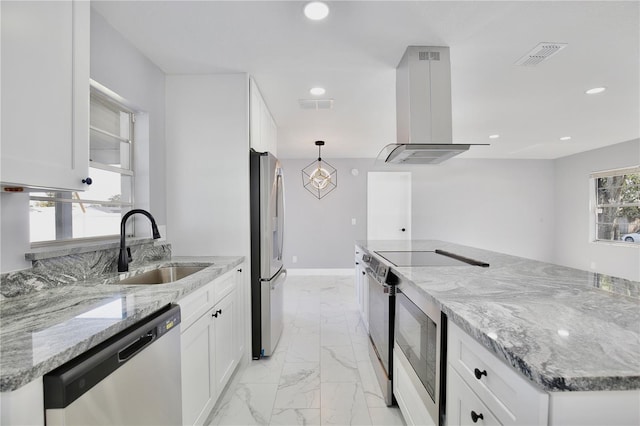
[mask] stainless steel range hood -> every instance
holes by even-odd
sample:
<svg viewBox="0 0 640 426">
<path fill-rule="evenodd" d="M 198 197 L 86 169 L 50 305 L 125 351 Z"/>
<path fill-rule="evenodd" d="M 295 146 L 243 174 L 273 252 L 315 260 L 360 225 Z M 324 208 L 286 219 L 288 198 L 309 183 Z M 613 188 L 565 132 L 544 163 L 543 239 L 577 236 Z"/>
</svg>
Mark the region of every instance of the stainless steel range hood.
<svg viewBox="0 0 640 426">
<path fill-rule="evenodd" d="M 452 122 L 450 56 L 448 47 L 434 47 L 408 46 L 396 70 L 396 103 L 397 125 L 397 143 L 384 146 L 377 159 L 388 163 L 407 164 L 436 164 L 468 150 L 472 144 L 452 144 Z"/>
</svg>

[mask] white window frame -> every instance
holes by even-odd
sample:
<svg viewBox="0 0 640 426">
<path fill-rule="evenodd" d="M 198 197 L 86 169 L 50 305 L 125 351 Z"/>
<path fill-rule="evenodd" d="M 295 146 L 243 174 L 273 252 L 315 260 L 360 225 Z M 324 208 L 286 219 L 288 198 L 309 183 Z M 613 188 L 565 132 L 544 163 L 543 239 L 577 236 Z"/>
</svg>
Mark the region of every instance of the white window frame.
<svg viewBox="0 0 640 426">
<path fill-rule="evenodd" d="M 634 203 L 606 204 L 598 204 L 597 179 L 601 178 L 632 174 L 640 174 L 640 165 L 636 166 L 595 172 L 590 174 L 589 184 L 590 200 L 590 241 L 599 244 L 613 244 L 626 246 L 640 248 L 640 243 L 631 243 L 618 239 L 613 240 L 607 239 L 598 239 L 598 219 L 599 209 L 605 207 L 640 207 L 640 202 Z M 620 232 L 620 236 L 625 234 L 628 232 Z"/>
<path fill-rule="evenodd" d="M 89 167 L 116 173 L 130 177 L 130 202 L 83 199 L 77 192 L 66 192 L 46 191 L 54 196 L 46 196 L 30 195 L 30 201 L 45 201 L 58 202 L 61 206 L 73 204 L 99 204 L 103 206 L 121 206 L 121 216 L 134 207 L 135 185 L 134 159 L 135 111 L 125 105 L 121 97 L 98 83 L 91 81 L 91 94 L 116 107 L 123 112 L 130 114 L 129 140 L 120 137 L 90 125 L 90 132 L 102 133 L 121 141 L 129 144 L 129 168 L 124 168 L 102 163 L 89 159 Z M 112 240 L 119 238 L 119 233 L 89 237 L 64 238 L 58 239 L 58 232 L 56 229 L 56 239 L 52 240 L 30 242 L 32 248 L 63 245 L 70 243 Z M 72 227 L 70 212 L 68 218 L 64 212 L 65 217 L 61 218 L 56 210 L 56 221 L 60 220 L 64 222 L 63 226 Z M 127 235 L 133 235 L 134 220 L 127 224 Z"/>
</svg>

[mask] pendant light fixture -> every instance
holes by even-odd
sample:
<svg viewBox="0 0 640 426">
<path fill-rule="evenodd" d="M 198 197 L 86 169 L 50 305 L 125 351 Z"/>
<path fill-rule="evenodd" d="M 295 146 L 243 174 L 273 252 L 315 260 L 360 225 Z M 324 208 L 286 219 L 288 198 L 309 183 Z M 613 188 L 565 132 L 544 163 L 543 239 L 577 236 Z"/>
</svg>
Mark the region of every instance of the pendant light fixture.
<svg viewBox="0 0 640 426">
<path fill-rule="evenodd" d="M 321 159 L 321 148 L 326 143 L 323 141 L 316 141 L 315 144 L 318 148 L 318 159 L 302 169 L 302 173 L 303 187 L 319 199 L 320 199 L 337 187 L 337 170 L 327 162 Z"/>
</svg>

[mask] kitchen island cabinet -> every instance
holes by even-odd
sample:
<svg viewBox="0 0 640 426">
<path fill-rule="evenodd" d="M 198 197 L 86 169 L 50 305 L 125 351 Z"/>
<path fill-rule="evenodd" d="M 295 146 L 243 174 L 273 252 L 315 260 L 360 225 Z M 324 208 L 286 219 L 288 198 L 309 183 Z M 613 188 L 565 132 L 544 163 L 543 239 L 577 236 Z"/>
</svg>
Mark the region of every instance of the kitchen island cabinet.
<svg viewBox="0 0 640 426">
<path fill-rule="evenodd" d="M 447 422 L 449 426 L 469 424 L 479 416 L 483 416 L 483 424 L 518 425 L 547 425 L 549 395 L 539 389 L 510 368 L 453 323 L 448 325 L 447 366 Z"/>
<path fill-rule="evenodd" d="M 450 330 L 447 352 L 447 424 L 490 424 L 493 419 L 501 424 L 598 425 L 640 425 L 640 283 L 594 273 L 439 241 L 414 241 L 364 241 L 356 243 L 388 266 L 404 285 L 434 302 L 447 317 Z M 376 255 L 374 251 L 432 251 L 439 249 L 468 258 L 489 263 L 489 267 L 466 266 L 398 267 Z M 489 413 L 474 422 L 471 413 L 482 414 L 482 410 Z M 479 370 L 481 380 L 476 377 L 475 368 Z"/>
<path fill-rule="evenodd" d="M 361 319 L 367 332 L 369 331 L 368 316 L 369 318 L 369 284 L 367 275 L 362 260 L 362 251 L 356 250 L 355 253 L 355 284 L 356 300 Z"/>
<path fill-rule="evenodd" d="M 12 189 L 27 187 L 80 191 L 87 188 L 83 180 L 88 177 L 89 155 L 89 52 L 90 3 L 83 1 L 29 2 L 12 1 L 0 3 L 2 52 L 1 93 L 2 106 L 1 184 Z"/>
</svg>

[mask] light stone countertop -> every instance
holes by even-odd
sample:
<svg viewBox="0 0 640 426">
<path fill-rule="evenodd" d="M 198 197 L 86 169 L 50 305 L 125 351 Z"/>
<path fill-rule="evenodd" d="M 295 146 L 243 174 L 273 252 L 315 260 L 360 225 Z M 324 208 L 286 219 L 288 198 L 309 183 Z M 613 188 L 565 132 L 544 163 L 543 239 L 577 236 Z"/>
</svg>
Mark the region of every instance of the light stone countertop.
<svg viewBox="0 0 640 426">
<path fill-rule="evenodd" d="M 245 260 L 242 256 L 217 257 L 177 257 L 148 264 L 125 274 L 131 276 L 160 266 L 177 265 L 208 266 L 203 270 L 173 283 L 152 285 L 124 285 L 112 284 L 120 278 L 118 273 L 107 274 L 95 279 L 0 300 L 0 392 L 12 391 L 49 372 L 170 303 L 174 303 L 186 295 L 239 265 Z"/>
<path fill-rule="evenodd" d="M 580 391 L 640 389 L 640 282 L 636 282 L 542 262 L 439 241 L 357 241 L 356 245 L 375 255 L 374 251 L 389 250 L 396 251 L 442 249 L 459 255 L 490 263 L 488 268 L 473 266 L 447 267 L 395 267 L 379 256 L 375 257 L 391 267 L 393 272 L 401 278 L 403 285 L 413 286 L 429 299 L 436 302 L 452 321 L 524 376 L 546 391 Z"/>
</svg>

